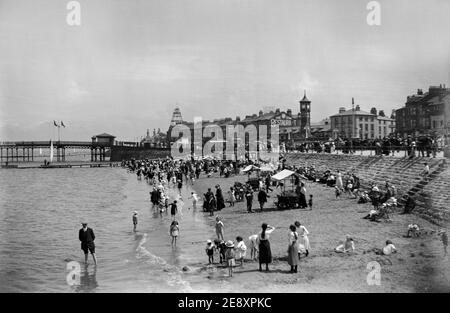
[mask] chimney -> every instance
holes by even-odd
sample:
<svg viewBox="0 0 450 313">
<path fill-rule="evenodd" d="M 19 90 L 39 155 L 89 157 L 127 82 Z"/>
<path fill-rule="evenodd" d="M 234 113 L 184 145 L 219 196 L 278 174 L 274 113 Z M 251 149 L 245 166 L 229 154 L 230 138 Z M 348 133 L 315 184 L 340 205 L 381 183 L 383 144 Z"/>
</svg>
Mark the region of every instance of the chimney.
<svg viewBox="0 0 450 313">
<path fill-rule="evenodd" d="M 280 113 L 280 109 L 278 107 L 275 112 L 276 113 Z"/>
<path fill-rule="evenodd" d="M 240 117 L 238 116 L 236 116 L 236 122 L 240 122 Z"/>
<path fill-rule="evenodd" d="M 358 111 L 360 111 L 360 105 L 356 105 L 356 106 L 355 110 Z"/>
<path fill-rule="evenodd" d="M 340 107 L 339 109 L 339 113 L 344 113 L 346 111 L 345 108 L 346 107 Z"/>
<path fill-rule="evenodd" d="M 417 91 L 417 95 L 423 95 L 423 93 L 422 89 L 418 89 Z"/>
<path fill-rule="evenodd" d="M 292 110 L 290 109 L 287 110 L 287 115 L 291 116 L 292 114 Z"/>
<path fill-rule="evenodd" d="M 263 111 L 261 109 L 259 112 L 259 116 L 262 116 L 263 115 Z"/>
</svg>

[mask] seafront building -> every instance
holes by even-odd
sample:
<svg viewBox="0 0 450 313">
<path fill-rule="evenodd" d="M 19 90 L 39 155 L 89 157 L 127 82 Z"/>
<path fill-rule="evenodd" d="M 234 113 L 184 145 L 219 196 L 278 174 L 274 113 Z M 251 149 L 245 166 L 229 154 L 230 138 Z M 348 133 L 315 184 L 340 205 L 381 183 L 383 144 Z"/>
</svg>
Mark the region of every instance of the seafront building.
<svg viewBox="0 0 450 313">
<path fill-rule="evenodd" d="M 359 139 L 363 140 L 372 139 L 381 139 L 387 137 L 395 132 L 395 119 L 384 116 L 384 113 L 378 112 L 376 108 L 372 108 L 370 112 L 361 110 L 360 105 L 357 105 L 348 110 L 344 107 L 339 108 L 339 112 L 337 114 L 330 116 L 331 126 L 331 130 L 333 138 Z"/>
<path fill-rule="evenodd" d="M 202 126 L 203 134 L 206 127 L 216 125 L 220 127 L 225 138 L 226 128 L 229 125 L 235 126 L 239 124 L 245 127 L 249 125 L 254 125 L 258 131 L 260 126 L 267 126 L 269 130 L 275 125 L 279 125 L 279 142 L 287 147 L 291 147 L 311 137 L 311 125 L 310 121 L 311 101 L 307 98 L 305 90 L 303 98 L 299 102 L 299 111 L 296 115 L 290 108 L 284 111 L 279 108 L 265 112 L 261 109 L 258 114 L 246 115 L 242 120 L 240 116 L 234 118 L 229 117 L 220 119 L 216 119 L 212 121 L 206 120 L 202 121 Z M 177 125 L 181 124 L 187 126 L 194 134 L 194 122 L 183 121 L 180 109 L 176 107 L 173 113 L 170 125 L 167 134 L 168 145 L 171 146 L 179 139 L 171 137 L 172 129 Z M 213 138 L 203 135 L 203 143 L 195 142 L 192 134 L 191 144 L 200 146 Z"/>
<path fill-rule="evenodd" d="M 426 135 L 448 135 L 450 132 L 450 88 L 446 88 L 445 84 L 438 86 L 430 86 L 427 92 L 423 93 L 422 89 L 418 89 L 416 94 L 408 96 L 404 107 L 396 110 L 396 125 L 398 134 L 402 136 L 413 135 L 413 136 Z"/>
</svg>

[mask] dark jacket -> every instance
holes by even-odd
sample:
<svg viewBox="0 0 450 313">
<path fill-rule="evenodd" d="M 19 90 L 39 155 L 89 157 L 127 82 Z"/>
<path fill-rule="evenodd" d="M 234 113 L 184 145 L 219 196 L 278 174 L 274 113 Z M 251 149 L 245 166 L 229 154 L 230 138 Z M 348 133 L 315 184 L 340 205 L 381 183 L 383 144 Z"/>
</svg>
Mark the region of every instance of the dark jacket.
<svg viewBox="0 0 450 313">
<path fill-rule="evenodd" d="M 79 230 L 79 240 L 83 243 L 90 243 L 94 242 L 95 238 L 95 237 L 94 233 L 92 229 L 88 227 L 86 231 L 85 231 L 82 229 Z"/>
</svg>

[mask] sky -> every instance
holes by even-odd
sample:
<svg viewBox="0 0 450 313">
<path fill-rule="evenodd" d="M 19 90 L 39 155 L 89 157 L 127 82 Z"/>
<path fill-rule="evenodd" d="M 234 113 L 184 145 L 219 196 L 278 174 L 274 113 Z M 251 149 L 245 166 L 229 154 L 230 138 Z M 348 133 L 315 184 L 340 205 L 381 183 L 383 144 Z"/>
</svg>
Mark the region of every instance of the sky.
<svg viewBox="0 0 450 313">
<path fill-rule="evenodd" d="M 430 85 L 450 84 L 450 0 L 380 0 L 381 25 L 369 26 L 366 20 L 369 11 L 365 0 L 80 0 L 81 26 L 69 26 L 66 21 L 68 10 L 66 0 L 0 0 L 0 141 L 57 139 L 57 131 L 52 120 L 63 121 L 66 127 L 61 129 L 61 140 L 90 140 L 91 136 L 105 132 L 115 135 L 118 140 L 135 140 L 156 128 L 167 131 L 174 107 L 179 106 L 184 119 L 191 122 L 196 115 L 205 119 L 251 115 L 268 106 L 297 112 L 305 89 L 311 102 L 311 121 L 315 122 L 338 112 L 339 107 L 351 108 L 351 98 L 367 112 L 374 106 L 388 113 L 404 105 L 407 96 L 421 88 L 427 90 Z"/>
</svg>

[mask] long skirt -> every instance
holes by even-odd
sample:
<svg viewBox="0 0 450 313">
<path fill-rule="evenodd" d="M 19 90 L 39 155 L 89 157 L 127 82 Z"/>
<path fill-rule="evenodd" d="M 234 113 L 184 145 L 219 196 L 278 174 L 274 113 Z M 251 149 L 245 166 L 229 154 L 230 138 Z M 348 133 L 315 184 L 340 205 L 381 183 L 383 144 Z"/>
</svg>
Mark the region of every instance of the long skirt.
<svg viewBox="0 0 450 313">
<path fill-rule="evenodd" d="M 289 245 L 288 250 L 288 258 L 287 260 L 289 265 L 292 266 L 297 266 L 298 264 L 299 259 L 298 252 L 298 244 L 294 243 L 296 244 Z"/>
<path fill-rule="evenodd" d="M 270 244 L 269 240 L 260 240 L 259 247 L 259 263 L 264 263 L 264 264 L 273 262 L 272 261 L 272 256 L 271 251 Z"/>
<path fill-rule="evenodd" d="M 309 237 L 308 239 L 307 235 L 302 235 L 304 236 L 300 236 L 299 240 L 299 244 L 303 245 L 306 250 L 310 250 L 311 249 L 310 246 Z"/>
<path fill-rule="evenodd" d="M 300 193 L 299 198 L 299 206 L 305 208 L 307 207 L 307 203 L 305 195 L 302 193 Z"/>
</svg>

